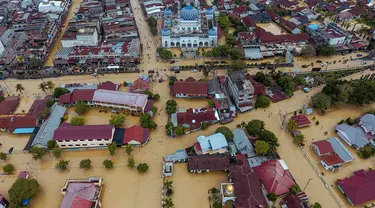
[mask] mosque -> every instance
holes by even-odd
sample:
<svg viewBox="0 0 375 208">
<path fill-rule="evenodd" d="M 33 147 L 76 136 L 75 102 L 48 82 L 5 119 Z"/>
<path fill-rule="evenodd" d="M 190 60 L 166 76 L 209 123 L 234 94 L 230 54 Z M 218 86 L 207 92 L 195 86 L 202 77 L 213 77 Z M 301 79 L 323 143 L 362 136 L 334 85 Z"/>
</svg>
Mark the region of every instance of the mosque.
<svg viewBox="0 0 375 208">
<path fill-rule="evenodd" d="M 162 47 L 167 48 L 175 48 L 173 47 L 181 48 L 192 49 L 200 47 L 216 47 L 218 38 L 217 25 L 214 15 L 214 11 L 210 8 L 202 12 L 198 1 L 197 0 L 194 2 L 194 6 L 189 3 L 181 9 L 181 5 L 182 4 L 178 3 L 177 10 L 177 14 L 173 14 L 172 10 L 168 8 L 164 11 L 164 17 L 163 28 L 161 29 L 162 43 Z"/>
</svg>

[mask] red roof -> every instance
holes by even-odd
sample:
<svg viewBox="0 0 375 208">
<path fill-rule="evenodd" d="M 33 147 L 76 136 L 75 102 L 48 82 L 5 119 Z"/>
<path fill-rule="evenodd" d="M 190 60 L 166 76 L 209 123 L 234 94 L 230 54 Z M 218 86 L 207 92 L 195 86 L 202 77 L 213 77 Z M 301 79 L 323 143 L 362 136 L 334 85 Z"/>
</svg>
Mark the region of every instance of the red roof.
<svg viewBox="0 0 375 208">
<path fill-rule="evenodd" d="M 331 154 L 329 155 L 328 155 L 321 157 L 321 160 L 327 164 L 327 165 L 331 166 L 341 164 L 345 162 L 336 154 Z"/>
<path fill-rule="evenodd" d="M 71 208 L 91 208 L 93 203 L 92 201 L 81 198 L 77 196 L 75 196 L 73 200 Z"/>
<path fill-rule="evenodd" d="M 175 82 L 172 88 L 172 92 L 174 95 L 179 94 L 183 94 L 195 96 L 207 96 L 208 88 L 208 83 L 206 82 L 188 82 L 184 81 L 182 82 Z"/>
<path fill-rule="evenodd" d="M 114 127 L 111 125 L 89 125 L 77 126 L 73 126 L 67 123 L 64 123 L 54 131 L 54 134 L 53 139 L 62 141 L 63 140 L 78 140 L 99 139 L 112 139 L 114 132 Z"/>
<path fill-rule="evenodd" d="M 237 7 L 232 10 L 233 12 L 233 13 L 237 14 L 241 14 L 247 12 L 249 9 L 247 5 L 242 5 L 244 6 Z"/>
<path fill-rule="evenodd" d="M 343 179 L 339 179 L 336 183 L 345 194 L 346 196 L 354 206 L 358 205 L 371 200 L 375 200 L 375 170 L 367 171 L 366 171 L 362 169 L 352 173 L 354 174 L 354 175 L 348 178 Z"/>
<path fill-rule="evenodd" d="M 177 120 L 179 125 L 187 124 L 192 128 L 190 129 L 195 129 L 199 128 L 202 122 L 209 122 L 218 120 L 215 115 L 216 111 L 213 108 L 209 107 L 205 107 L 207 108 L 195 109 L 190 108 L 185 111 L 187 112 L 177 112 Z"/>
<path fill-rule="evenodd" d="M 12 114 L 18 105 L 20 101 L 19 97 L 17 96 L 8 96 L 4 101 L 0 102 L 0 115 L 7 115 Z"/>
<path fill-rule="evenodd" d="M 271 160 L 261 164 L 260 166 L 254 168 L 255 172 L 262 181 L 268 193 L 274 193 L 277 195 L 281 195 L 289 192 L 289 188 L 296 184 L 293 177 L 289 171 L 289 170 L 285 169 L 279 160 Z"/>
<path fill-rule="evenodd" d="M 13 115 L 15 116 L 6 116 L 0 117 L 0 128 L 12 132 L 16 129 L 19 128 L 35 128 L 37 124 L 37 117 L 35 116 L 19 116 Z"/>
<path fill-rule="evenodd" d="M 60 95 L 59 102 L 59 103 L 64 104 L 75 103 L 79 101 L 92 101 L 94 95 L 95 89 L 77 89 L 72 92 L 73 93 L 68 93 L 61 96 Z"/>
<path fill-rule="evenodd" d="M 291 117 L 291 119 L 295 121 L 297 123 L 298 127 L 303 127 L 311 125 L 311 120 L 310 122 L 306 115 L 302 114 L 303 115 L 296 115 Z"/>
<path fill-rule="evenodd" d="M 72 94 L 70 93 L 66 93 L 68 94 L 61 95 L 59 99 L 59 103 L 62 104 L 67 104 L 71 103 L 71 98 Z"/>
<path fill-rule="evenodd" d="M 118 85 L 113 83 L 109 81 L 102 83 L 98 85 L 98 89 L 103 89 L 108 90 L 117 91 L 118 87 Z"/>
<path fill-rule="evenodd" d="M 17 179 L 23 178 L 21 179 L 27 179 L 29 175 L 29 171 L 20 171 L 17 177 Z"/>
<path fill-rule="evenodd" d="M 142 126 L 133 125 L 125 130 L 124 138 L 123 140 L 123 144 L 126 144 L 131 141 L 136 141 L 142 144 L 146 142 L 149 138 L 149 129 L 141 127 Z"/>
<path fill-rule="evenodd" d="M 237 165 L 231 167 L 230 169 L 229 176 L 232 180 L 234 184 L 234 194 L 236 198 L 234 202 L 235 207 L 242 208 L 267 207 L 267 202 L 263 194 L 261 189 L 261 185 L 258 177 L 251 169 L 247 160 L 244 156 L 240 155 L 242 156 L 238 156 Z"/>
<path fill-rule="evenodd" d="M 41 100 L 35 100 L 29 110 L 27 114 L 30 115 L 38 116 L 42 114 L 44 109 L 47 107 L 47 103 L 49 99 L 50 100 L 49 98 L 45 98 Z"/>
<path fill-rule="evenodd" d="M 304 208 L 301 203 L 301 201 L 299 197 L 295 194 L 291 194 L 287 196 L 282 199 L 284 203 L 282 204 L 286 205 L 287 208 Z"/>
<path fill-rule="evenodd" d="M 333 153 L 334 151 L 332 146 L 331 143 L 325 140 L 320 140 L 322 141 L 312 142 L 313 145 L 317 146 L 317 148 L 318 148 L 321 155 L 323 155 L 329 153 Z"/>
<path fill-rule="evenodd" d="M 251 16 L 247 16 L 241 19 L 244 24 L 249 28 L 252 27 L 256 27 L 256 25 L 254 21 L 249 17 Z"/>
<path fill-rule="evenodd" d="M 215 170 L 225 170 L 229 169 L 230 165 L 230 160 L 229 156 L 225 155 L 203 155 L 199 156 L 190 156 L 189 158 L 188 167 L 189 171 L 195 170 L 193 171 L 208 170 L 212 171 Z"/>
<path fill-rule="evenodd" d="M 143 92 L 150 89 L 150 87 L 148 83 L 142 79 L 138 79 L 136 80 L 135 80 L 129 88 L 129 92 Z"/>
<path fill-rule="evenodd" d="M 259 38 L 262 43 L 284 43 L 291 42 L 296 43 L 301 42 L 305 42 L 309 40 L 309 35 L 306 33 L 302 33 L 300 34 L 295 34 L 277 35 L 268 35 L 260 36 Z"/>
</svg>

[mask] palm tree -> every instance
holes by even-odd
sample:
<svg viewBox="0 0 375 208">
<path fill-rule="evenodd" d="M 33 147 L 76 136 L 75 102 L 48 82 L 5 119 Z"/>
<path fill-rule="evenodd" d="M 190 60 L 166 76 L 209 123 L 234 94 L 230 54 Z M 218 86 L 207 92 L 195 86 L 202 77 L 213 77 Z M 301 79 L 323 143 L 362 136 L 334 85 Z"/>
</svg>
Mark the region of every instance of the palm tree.
<svg viewBox="0 0 375 208">
<path fill-rule="evenodd" d="M 55 84 L 51 81 L 47 81 L 45 85 L 46 85 L 48 89 L 52 91 L 55 87 Z"/>
<path fill-rule="evenodd" d="M 167 198 L 163 200 L 163 204 L 162 207 L 165 208 L 173 208 L 174 206 L 174 204 L 171 198 Z"/>
<path fill-rule="evenodd" d="M 165 188 L 167 189 L 171 189 L 172 187 L 173 181 L 168 181 L 167 179 L 164 183 Z"/>
<path fill-rule="evenodd" d="M 46 93 L 47 85 L 43 82 L 39 84 L 39 89 L 40 89 L 44 92 Z"/>
<path fill-rule="evenodd" d="M 16 92 L 18 92 L 18 90 L 21 94 L 23 93 L 21 92 L 25 90 L 22 84 L 17 84 L 16 87 Z"/>
</svg>

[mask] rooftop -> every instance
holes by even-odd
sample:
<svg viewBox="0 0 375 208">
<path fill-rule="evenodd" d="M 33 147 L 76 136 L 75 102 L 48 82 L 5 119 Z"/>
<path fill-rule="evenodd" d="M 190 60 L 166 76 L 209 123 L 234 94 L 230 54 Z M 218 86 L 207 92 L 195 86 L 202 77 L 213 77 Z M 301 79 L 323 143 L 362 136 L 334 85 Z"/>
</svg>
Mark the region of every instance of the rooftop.
<svg viewBox="0 0 375 208">
<path fill-rule="evenodd" d="M 321 157 L 321 160 L 327 164 L 327 165 L 332 166 L 344 163 L 344 162 L 338 155 L 334 154 L 329 154 L 331 155 L 328 155 Z"/>
<path fill-rule="evenodd" d="M 173 116 L 172 117 L 172 122 L 174 122 L 175 126 L 180 125 L 184 125 L 188 128 L 195 129 L 200 128 L 202 122 L 215 122 L 220 120 L 219 116 L 217 112 L 214 108 L 209 107 L 205 107 L 207 108 L 195 109 L 190 108 L 186 110 L 179 110 L 175 115 L 176 117 L 174 121 Z"/>
<path fill-rule="evenodd" d="M 102 90 L 97 90 L 94 92 L 93 101 L 96 102 L 111 103 L 116 104 L 120 104 L 129 106 L 133 106 L 143 108 L 146 106 L 148 99 L 148 95 L 135 93 L 123 92 L 118 91 Z"/>
<path fill-rule="evenodd" d="M 111 125 L 89 125 L 77 126 L 73 126 L 67 123 L 63 123 L 61 126 L 54 131 L 53 139 L 56 140 L 60 141 L 67 140 L 87 140 L 91 139 L 95 140 L 104 139 L 112 139 L 113 137 L 114 131 L 114 127 Z"/>
<path fill-rule="evenodd" d="M 0 104 L 0 115 L 7 115 L 12 114 L 18 105 L 20 101 L 20 98 L 17 96 L 9 96 L 4 99 L 6 100 L 1 101 Z"/>
<path fill-rule="evenodd" d="M 189 157 L 188 168 L 190 171 L 194 171 L 207 170 L 212 171 L 216 170 L 217 171 L 221 171 L 229 169 L 230 165 L 230 157 L 226 155 L 215 155 L 191 156 Z"/>
<path fill-rule="evenodd" d="M 224 148 L 228 146 L 228 144 L 225 137 L 222 133 L 217 133 L 212 135 L 205 137 L 207 136 L 199 136 L 197 139 L 203 152 L 210 151 L 210 150 L 215 151 Z"/>
<path fill-rule="evenodd" d="M 302 115 L 296 115 L 291 117 L 291 119 L 295 121 L 297 123 L 298 127 L 303 127 L 308 126 L 312 124 L 311 122 L 305 114 L 300 114 Z"/>
<path fill-rule="evenodd" d="M 317 146 L 317 148 L 318 148 L 321 155 L 324 154 L 330 153 L 334 152 L 334 149 L 332 147 L 331 143 L 330 143 L 326 140 L 320 140 L 322 141 L 312 142 L 313 145 Z"/>
<path fill-rule="evenodd" d="M 146 143 L 149 138 L 149 130 L 150 129 L 141 127 L 141 126 L 134 125 L 128 128 L 127 128 L 124 135 L 123 144 L 126 144 L 132 141 L 135 141 L 141 144 Z"/>
</svg>

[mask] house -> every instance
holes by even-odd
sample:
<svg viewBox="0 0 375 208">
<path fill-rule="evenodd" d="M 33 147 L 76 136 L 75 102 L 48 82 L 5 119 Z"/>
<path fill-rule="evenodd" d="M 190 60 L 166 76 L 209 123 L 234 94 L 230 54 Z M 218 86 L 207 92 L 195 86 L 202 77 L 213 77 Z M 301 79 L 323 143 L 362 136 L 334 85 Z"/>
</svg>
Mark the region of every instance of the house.
<svg viewBox="0 0 375 208">
<path fill-rule="evenodd" d="M 114 91 L 118 91 L 120 87 L 120 85 L 118 84 L 116 84 L 110 81 L 105 81 L 107 82 L 103 82 L 98 85 L 97 89 L 110 90 Z"/>
<path fill-rule="evenodd" d="M 47 148 L 47 142 L 53 139 L 54 132 L 59 126 L 61 122 L 61 118 L 64 116 L 67 109 L 65 107 L 58 105 L 55 103 L 51 108 L 49 113 L 49 117 L 43 122 L 40 128 L 35 137 L 32 137 L 30 141 L 30 147 L 27 146 L 25 149 L 35 146 L 37 146 L 41 148 Z"/>
<path fill-rule="evenodd" d="M 86 180 L 78 180 L 74 179 L 70 180 L 70 179 L 66 181 L 64 186 L 61 189 L 61 194 L 64 196 L 60 206 L 60 208 L 71 208 L 75 207 L 86 208 L 101 208 L 100 198 L 104 181 L 104 179 L 99 177 L 91 177 Z"/>
<path fill-rule="evenodd" d="M 257 175 L 254 171 L 251 170 L 249 164 L 244 156 L 240 157 L 237 156 L 237 164 L 230 167 L 228 176 L 231 180 L 233 184 L 234 190 L 234 194 L 235 198 L 233 203 L 234 207 L 243 208 L 264 207 L 268 206 L 267 202 L 261 188 L 261 184 Z"/>
<path fill-rule="evenodd" d="M 280 204 L 281 206 L 281 208 L 309 208 L 310 206 L 308 202 L 308 199 L 305 193 L 303 192 L 296 194 L 291 194 L 283 198 L 282 199 Z"/>
<path fill-rule="evenodd" d="M 341 168 L 344 162 L 337 154 L 328 154 L 330 155 L 326 155 L 320 158 L 321 159 L 320 162 L 325 169 L 328 170 L 333 171 L 337 170 Z"/>
<path fill-rule="evenodd" d="M 204 108 L 198 109 L 194 109 L 190 108 L 186 110 L 184 109 L 180 109 L 175 113 L 171 115 L 171 119 L 174 126 L 175 127 L 179 126 L 183 126 L 184 128 L 188 128 L 194 131 L 195 130 L 199 130 L 201 127 L 201 123 L 205 122 L 209 124 L 213 124 L 219 122 L 220 120 L 218 112 L 213 108 L 211 107 L 206 107 Z"/>
<path fill-rule="evenodd" d="M 243 17 L 241 20 L 241 22 L 245 24 L 248 29 L 255 28 L 257 27 L 255 23 L 251 17 L 249 16 L 245 16 L 247 17 Z"/>
<path fill-rule="evenodd" d="M 76 89 L 69 93 L 65 94 L 60 96 L 59 101 L 60 104 L 65 105 L 74 105 L 81 101 L 90 103 L 93 101 L 93 97 L 96 90 L 97 89 Z"/>
<path fill-rule="evenodd" d="M 375 133 L 375 115 L 371 114 L 365 114 L 359 118 L 359 124 L 365 132 L 366 134 L 369 133 L 372 135 L 374 135 Z"/>
<path fill-rule="evenodd" d="M 235 71 L 230 74 L 228 80 L 227 78 L 229 92 L 230 96 L 237 108 L 242 112 L 244 112 L 253 109 L 254 88 L 249 80 L 247 80 L 242 70 L 237 70 L 239 71 Z"/>
<path fill-rule="evenodd" d="M 364 131 L 361 127 L 357 126 L 356 127 L 350 126 L 346 124 L 340 124 L 335 127 L 336 130 L 341 139 L 345 141 L 348 145 L 354 148 L 358 149 L 368 144 L 369 143 L 369 139 Z"/>
<path fill-rule="evenodd" d="M 220 153 L 224 153 L 228 151 L 227 146 L 228 148 L 228 144 L 225 137 L 222 133 L 217 133 L 206 137 L 202 135 L 197 138 L 197 143 L 194 144 L 194 149 L 197 155 L 213 154 Z"/>
<path fill-rule="evenodd" d="M 289 190 L 292 186 L 296 185 L 296 183 L 293 177 L 289 171 L 289 169 L 287 165 L 284 160 L 278 160 L 274 159 L 263 163 L 259 166 L 254 168 L 254 170 L 257 175 L 261 180 L 264 186 L 268 193 L 273 193 L 277 195 L 281 195 L 286 194 L 290 192 Z"/>
<path fill-rule="evenodd" d="M 102 147 L 106 147 L 106 145 L 112 143 L 113 138 L 115 129 L 112 125 L 93 125 L 73 126 L 67 123 L 64 123 L 54 131 L 53 138 L 56 141 L 60 148 L 79 148 Z"/>
<path fill-rule="evenodd" d="M 315 152 L 319 157 L 323 156 L 328 155 L 334 152 L 334 150 L 331 144 L 331 143 L 326 140 L 320 140 L 322 141 L 312 142 L 312 146 Z"/>
<path fill-rule="evenodd" d="M 188 170 L 193 173 L 197 173 L 213 171 L 227 171 L 230 167 L 230 156 L 222 154 L 218 155 L 206 155 L 190 156 L 189 159 L 188 166 Z"/>
<path fill-rule="evenodd" d="M 191 77 L 190 77 L 183 81 L 176 81 L 171 88 L 171 91 L 172 95 L 178 98 L 202 98 L 207 97 L 208 89 L 208 83 L 206 82 L 200 82 Z"/>
<path fill-rule="evenodd" d="M 279 85 L 272 85 L 274 86 L 270 86 L 266 91 L 266 95 L 270 98 L 272 102 L 278 102 L 287 99 L 288 97 L 287 95 Z"/>
<path fill-rule="evenodd" d="M 36 116 L 38 117 L 42 116 L 42 115 L 44 111 L 47 107 L 47 105 L 48 101 L 54 99 L 52 96 L 47 96 L 43 99 L 35 100 L 29 110 L 27 114 L 28 115 Z"/>
<path fill-rule="evenodd" d="M 10 115 L 6 116 L 0 116 L 0 130 L 9 132 L 15 134 L 29 134 L 33 133 L 35 128 L 37 125 L 37 117 L 35 116 L 21 115 Z"/>
<path fill-rule="evenodd" d="M 7 208 L 11 205 L 10 204 L 5 197 L 1 194 L 0 195 L 0 208 Z"/>
<path fill-rule="evenodd" d="M 281 8 L 283 8 L 287 10 L 293 11 L 294 10 L 298 7 L 298 3 L 296 2 L 291 1 L 287 0 L 278 0 L 277 3 L 278 4 L 279 4 Z"/>
<path fill-rule="evenodd" d="M 249 139 L 247 135 L 243 129 L 240 129 L 238 128 L 232 131 L 233 135 L 234 135 L 233 140 L 234 143 L 236 148 L 240 154 L 247 155 L 247 157 L 249 157 L 256 156 L 253 145 L 251 144 Z"/>
<path fill-rule="evenodd" d="M 366 171 L 362 169 L 362 170 L 355 171 L 351 177 L 337 180 L 336 184 L 338 188 L 345 196 L 348 201 L 352 206 L 356 206 L 375 199 L 375 170 Z"/>
<path fill-rule="evenodd" d="M 298 128 L 307 127 L 305 126 L 310 126 L 312 123 L 311 122 L 306 115 L 302 114 L 300 115 L 296 115 L 291 117 L 291 119 L 295 121 L 298 127 Z"/>
<path fill-rule="evenodd" d="M 135 80 L 129 88 L 129 92 L 136 93 L 144 93 L 145 91 L 150 89 L 150 87 L 147 81 L 145 81 L 142 79 L 139 79 Z"/>
<path fill-rule="evenodd" d="M 141 127 L 142 126 L 133 125 L 125 130 L 124 138 L 123 140 L 123 144 L 138 145 L 143 145 L 147 143 L 149 139 L 149 130 L 150 129 Z"/>
<path fill-rule="evenodd" d="M 16 96 L 9 96 L 4 99 L 6 100 L 1 101 L 0 104 L 0 115 L 8 115 L 13 113 L 17 107 L 20 101 L 20 97 Z"/>
<path fill-rule="evenodd" d="M 263 13 L 257 13 L 250 16 L 251 19 L 256 23 L 268 23 L 272 20 L 271 19 L 266 12 L 261 12 Z"/>
<path fill-rule="evenodd" d="M 331 145 L 335 153 L 345 162 L 350 162 L 354 160 L 354 156 L 352 154 L 344 145 L 339 139 L 335 137 L 332 137 L 327 140 Z"/>
</svg>

